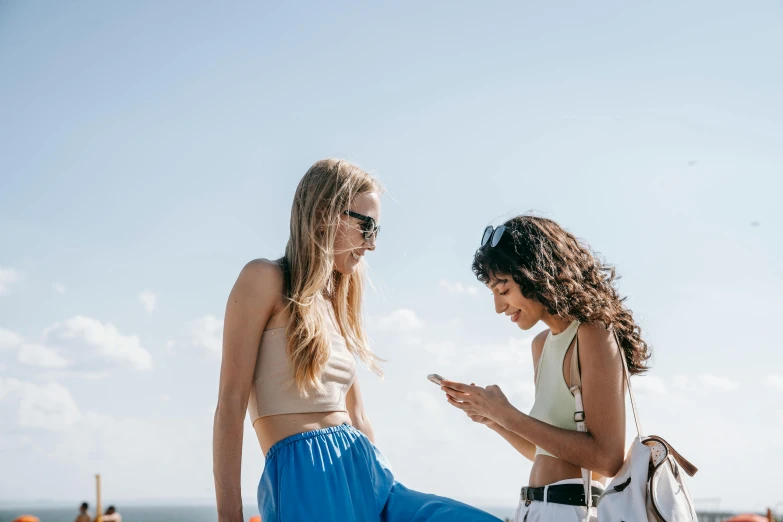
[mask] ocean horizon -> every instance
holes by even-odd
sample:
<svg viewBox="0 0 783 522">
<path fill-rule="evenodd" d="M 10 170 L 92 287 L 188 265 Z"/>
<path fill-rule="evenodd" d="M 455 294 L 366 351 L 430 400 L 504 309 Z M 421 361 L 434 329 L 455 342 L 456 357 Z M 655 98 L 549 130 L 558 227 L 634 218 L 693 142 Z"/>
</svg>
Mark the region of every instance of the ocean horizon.
<svg viewBox="0 0 783 522">
<path fill-rule="evenodd" d="M 129 504 L 126 508 L 119 504 L 113 504 L 122 516 L 124 522 L 215 522 L 217 518 L 216 505 L 141 505 Z M 41 522 L 73 522 L 77 515 L 79 502 L 72 505 L 40 505 L 21 503 L 17 505 L 9 504 L 0 506 L 0 522 L 11 522 L 17 517 L 24 514 L 33 515 L 40 518 Z M 479 507 L 502 519 L 513 518 L 516 507 Z M 244 506 L 244 517 L 246 521 L 251 517 L 259 514 L 257 506 L 250 504 Z M 91 505 L 91 512 L 94 516 L 94 505 Z M 110 504 L 104 503 L 104 509 Z"/>
<path fill-rule="evenodd" d="M 125 508 L 120 504 L 115 504 L 123 518 L 123 522 L 215 522 L 217 518 L 216 506 L 212 504 L 166 505 L 162 504 L 146 505 L 129 503 Z M 30 503 L 21 503 L 17 504 L 7 503 L 0 505 L 0 522 L 12 522 L 15 518 L 25 514 L 37 516 L 43 522 L 73 522 L 78 513 L 78 503 L 73 506 L 43 501 L 42 504 Z M 476 506 L 503 520 L 513 519 L 517 506 L 499 507 Z M 700 522 L 721 522 L 735 513 L 711 511 L 698 511 L 698 518 Z M 246 521 L 255 515 L 259 514 L 256 506 L 252 504 L 245 504 L 244 509 L 244 517 Z M 104 509 L 110 504 L 104 504 Z"/>
</svg>

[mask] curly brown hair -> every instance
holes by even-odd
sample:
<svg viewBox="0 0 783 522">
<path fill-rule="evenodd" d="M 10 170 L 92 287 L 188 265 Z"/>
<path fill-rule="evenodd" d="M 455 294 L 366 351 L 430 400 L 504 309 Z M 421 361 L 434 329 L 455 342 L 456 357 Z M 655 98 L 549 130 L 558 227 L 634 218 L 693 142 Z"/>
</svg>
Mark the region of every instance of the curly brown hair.
<svg viewBox="0 0 783 522">
<path fill-rule="evenodd" d="M 614 285 L 616 277 L 614 266 L 605 263 L 587 246 L 552 220 L 527 214 L 512 218 L 504 224 L 506 228 L 496 246 L 485 245 L 476 251 L 471 269 L 484 285 L 496 274 L 509 274 L 519 286 L 523 296 L 541 302 L 550 314 L 569 320 L 577 320 L 583 323 L 601 325 L 605 328 L 613 327 L 616 331 L 631 374 L 641 374 L 649 369 L 650 348 L 641 337 L 641 329 L 634 321 L 631 310 L 624 305 L 625 297 L 620 297 Z"/>
</svg>

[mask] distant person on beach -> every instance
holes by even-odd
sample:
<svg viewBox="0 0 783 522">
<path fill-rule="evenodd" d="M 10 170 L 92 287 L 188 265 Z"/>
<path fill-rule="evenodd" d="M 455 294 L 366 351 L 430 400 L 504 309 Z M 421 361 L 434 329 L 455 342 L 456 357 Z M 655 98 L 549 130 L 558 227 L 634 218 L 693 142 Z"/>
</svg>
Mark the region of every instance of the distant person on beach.
<svg viewBox="0 0 783 522">
<path fill-rule="evenodd" d="M 247 410 L 266 460 L 257 495 L 263 521 L 373 522 L 468 521 L 499 521 L 494 516 L 453 500 L 410 490 L 395 480 L 387 461 L 375 445 L 372 426 L 365 412 L 356 372 L 356 358 L 380 375 L 379 360 L 369 348 L 361 319 L 364 255 L 375 250 L 381 211 L 381 186 L 371 175 L 345 160 L 329 159 L 316 162 L 300 181 L 294 196 L 290 225 L 290 235 L 283 257 L 275 261 L 262 259 L 249 262 L 242 270 L 228 298 L 224 324 L 222 364 L 213 438 L 213 462 L 219 522 L 243 522 L 240 476 L 244 417 Z"/>
<path fill-rule="evenodd" d="M 79 509 L 79 513 L 73 522 L 90 522 L 92 520 L 88 511 L 88 507 L 89 507 L 87 502 L 83 502 Z"/>
<path fill-rule="evenodd" d="M 477 278 L 493 292 L 495 312 L 508 316 L 521 330 L 528 330 L 542 321 L 548 328 L 535 337 L 532 344 L 536 401 L 528 415 L 512 406 L 498 386 L 483 387 L 444 380 L 442 384 L 451 404 L 465 412 L 474 421 L 485 425 L 498 433 L 520 453 L 533 462 L 528 487 L 523 488 L 515 522 L 581 521 L 586 513 L 586 501 L 581 469 L 593 470 L 593 480 L 591 484 L 592 505 L 603 490 L 604 477 L 613 477 L 623 464 L 625 445 L 625 418 L 623 356 L 632 375 L 646 371 L 650 350 L 640 335 L 640 329 L 614 286 L 615 268 L 598 259 L 588 247 L 551 220 L 522 214 L 495 228 L 487 226 L 471 266 Z M 575 352 L 580 370 L 584 411 L 577 411 L 571 390 L 572 358 Z M 590 432 L 577 431 L 577 422 L 585 419 Z M 589 518 L 596 521 L 594 507 Z"/>
<path fill-rule="evenodd" d="M 122 518 L 120 514 L 116 510 L 114 506 L 109 506 L 106 511 L 102 518 L 102 522 L 122 522 Z"/>
</svg>

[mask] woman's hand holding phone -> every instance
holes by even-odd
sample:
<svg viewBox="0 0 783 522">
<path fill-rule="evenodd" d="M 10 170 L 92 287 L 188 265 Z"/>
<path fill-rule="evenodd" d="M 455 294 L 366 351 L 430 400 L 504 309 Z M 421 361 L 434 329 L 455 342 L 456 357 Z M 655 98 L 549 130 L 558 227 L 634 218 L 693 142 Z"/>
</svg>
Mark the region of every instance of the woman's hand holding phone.
<svg viewBox="0 0 783 522">
<path fill-rule="evenodd" d="M 487 419 L 503 427 L 502 419 L 506 413 L 513 408 L 505 395 L 497 385 L 492 385 L 485 387 L 476 386 L 441 379 L 441 388 L 447 395 L 448 402 L 453 406 L 464 411 L 474 422 L 481 422 L 479 418 Z"/>
<path fill-rule="evenodd" d="M 427 379 L 440 387 L 446 393 L 448 401 L 453 404 L 456 402 L 463 402 L 454 400 L 452 396 L 449 392 L 450 389 L 453 393 L 459 391 L 456 389 L 451 387 L 443 382 L 449 383 L 452 381 L 448 381 L 438 374 L 428 374 Z M 497 422 L 494 421 L 487 416 L 465 410 L 465 412 L 470 419 L 475 422 L 486 426 L 493 429 L 499 426 Z M 471 382 L 471 386 L 475 386 L 475 384 Z"/>
</svg>

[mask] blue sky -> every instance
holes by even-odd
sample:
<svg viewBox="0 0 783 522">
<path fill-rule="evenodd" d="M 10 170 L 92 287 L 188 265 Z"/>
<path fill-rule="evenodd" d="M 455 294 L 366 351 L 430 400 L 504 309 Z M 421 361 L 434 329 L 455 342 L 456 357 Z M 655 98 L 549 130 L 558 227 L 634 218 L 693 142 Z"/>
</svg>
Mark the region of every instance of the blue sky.
<svg viewBox="0 0 783 522">
<path fill-rule="evenodd" d="M 312 162 L 326 156 L 345 157 L 376 174 L 386 186 L 381 243 L 368 261 L 377 291 L 366 298 L 367 323 L 377 352 L 388 360 L 384 382 L 364 373 L 363 386 L 380 445 L 407 484 L 482 505 L 513 505 L 530 466 L 495 434 L 458 416 L 423 377 L 431 372 L 487 384 L 499 381 L 522 410 L 532 405 L 530 337 L 494 314 L 489 293 L 473 280 L 469 264 L 484 225 L 530 209 L 554 219 L 590 243 L 618 268 L 621 288 L 654 349 L 654 370 L 637 385 L 645 429 L 664 436 L 703 470 L 689 485 L 705 506 L 760 509 L 783 500 L 774 479 L 783 462 L 783 356 L 778 326 L 783 300 L 780 193 L 783 162 L 783 74 L 777 65 L 783 45 L 783 12 L 776 2 L 694 2 L 651 5 L 439 2 L 360 5 L 348 3 L 277 5 L 248 3 L 219 8 L 188 3 L 78 4 L 3 3 L 0 7 L 0 319 L 0 461 L 15 473 L 0 475 L 0 501 L 89 499 L 93 472 L 103 472 L 106 495 L 118 501 L 212 498 L 210 431 L 217 384 L 220 329 L 225 299 L 241 266 L 251 258 L 280 256 L 286 242 L 290 201 L 297 182 Z M 264 462 L 252 438 L 245 445 L 243 488 L 250 503 Z"/>
</svg>

